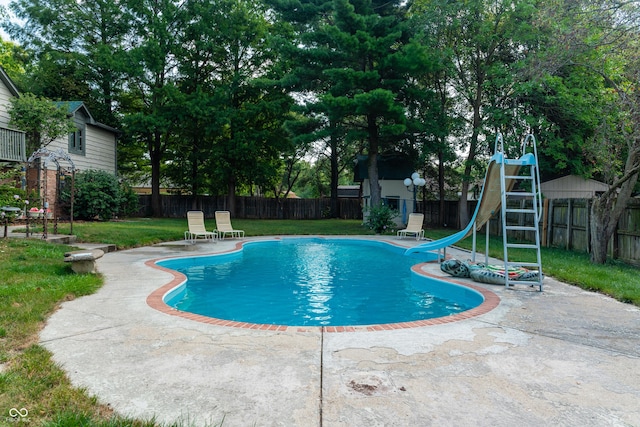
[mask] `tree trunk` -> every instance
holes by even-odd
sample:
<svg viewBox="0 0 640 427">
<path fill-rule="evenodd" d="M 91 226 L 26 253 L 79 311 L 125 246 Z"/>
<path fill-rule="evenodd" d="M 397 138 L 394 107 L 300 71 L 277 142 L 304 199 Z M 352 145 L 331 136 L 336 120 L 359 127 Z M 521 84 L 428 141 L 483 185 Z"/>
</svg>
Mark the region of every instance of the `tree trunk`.
<svg viewBox="0 0 640 427">
<path fill-rule="evenodd" d="M 338 142 L 334 132 L 332 130 L 332 134 L 330 138 L 330 160 L 331 174 L 330 197 L 330 206 L 331 210 L 330 215 L 331 218 L 339 218 L 340 216 L 338 197 L 339 170 L 338 161 Z"/>
<path fill-rule="evenodd" d="M 378 157 L 379 145 L 378 130 L 375 116 L 369 114 L 368 119 L 368 134 L 369 138 L 368 161 L 368 175 L 370 183 L 370 207 L 375 207 L 381 205 L 381 192 L 378 175 Z"/>
<path fill-rule="evenodd" d="M 459 212 L 460 224 L 460 228 L 464 228 L 470 222 L 470 217 L 468 209 L 467 196 L 471 178 L 471 172 L 477 151 L 478 141 L 478 136 L 482 125 L 482 121 L 480 113 L 482 102 L 482 84 L 484 80 L 483 76 L 479 75 L 477 79 L 476 97 L 473 103 L 473 114 L 472 133 L 469 151 L 467 159 L 465 163 L 465 168 L 462 183 Z"/>
<path fill-rule="evenodd" d="M 236 207 L 235 192 L 235 179 L 234 177 L 230 177 L 228 183 L 228 210 L 230 213 L 231 217 L 235 216 Z"/>
<path fill-rule="evenodd" d="M 472 166 L 475 158 L 477 147 L 478 134 L 475 128 L 471 140 L 469 152 L 465 165 L 464 174 L 461 187 L 461 194 L 459 202 L 459 219 L 460 223 L 458 227 L 462 228 L 466 227 L 470 220 L 470 216 L 468 208 L 467 197 L 471 179 Z"/>
<path fill-rule="evenodd" d="M 438 180 L 439 202 L 439 219 L 440 225 L 445 227 L 447 226 L 445 216 L 445 187 L 444 154 L 442 149 L 438 153 L 438 163 L 439 161 L 438 170 Z"/>
<path fill-rule="evenodd" d="M 193 197 L 191 209 L 196 210 L 200 207 L 197 206 L 197 196 L 199 192 L 199 182 L 197 177 L 198 173 L 198 157 L 199 145 L 197 142 L 193 144 L 192 151 L 192 159 L 190 175 L 191 179 L 191 193 Z"/>
<path fill-rule="evenodd" d="M 636 172 L 625 176 L 629 179 L 619 181 L 620 185 L 611 186 L 609 190 L 600 196 L 594 199 L 591 209 L 591 218 L 590 222 L 591 232 L 591 262 L 595 264 L 604 264 L 607 259 L 607 249 L 610 241 L 616 230 L 617 224 L 633 192 L 634 187 L 640 175 Z"/>
<path fill-rule="evenodd" d="M 600 198 L 595 198 L 592 205 L 590 218 L 591 262 L 598 264 L 604 264 L 607 258 L 608 246 L 612 232 L 610 231 L 612 222 L 609 214 L 610 210 L 607 201 Z M 616 222 L 613 224 L 614 230 Z"/>
<path fill-rule="evenodd" d="M 162 202 L 160 192 L 160 167 L 162 154 L 161 145 L 161 135 L 157 133 L 152 136 L 150 154 L 151 168 L 152 172 L 151 181 L 151 217 L 158 217 L 162 216 Z"/>
</svg>

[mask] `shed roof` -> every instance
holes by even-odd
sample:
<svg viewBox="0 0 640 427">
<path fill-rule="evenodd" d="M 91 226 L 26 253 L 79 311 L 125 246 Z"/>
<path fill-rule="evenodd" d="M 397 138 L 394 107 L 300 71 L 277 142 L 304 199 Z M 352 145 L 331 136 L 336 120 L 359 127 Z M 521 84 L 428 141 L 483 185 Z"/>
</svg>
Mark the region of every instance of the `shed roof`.
<svg viewBox="0 0 640 427">
<path fill-rule="evenodd" d="M 59 107 L 66 106 L 69 115 L 74 116 L 79 110 L 88 118 L 87 123 L 92 125 L 118 134 L 121 133 L 119 130 L 112 127 L 96 121 L 91 114 L 87 107 L 83 101 L 59 101 L 54 103 Z"/>
</svg>

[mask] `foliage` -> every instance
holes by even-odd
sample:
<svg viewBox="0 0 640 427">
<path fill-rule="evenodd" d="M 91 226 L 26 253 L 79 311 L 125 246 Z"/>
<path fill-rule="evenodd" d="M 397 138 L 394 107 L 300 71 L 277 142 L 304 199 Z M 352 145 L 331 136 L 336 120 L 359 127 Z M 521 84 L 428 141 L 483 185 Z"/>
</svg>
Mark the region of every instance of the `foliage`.
<svg viewBox="0 0 640 427">
<path fill-rule="evenodd" d="M 315 122 L 315 127 L 305 131 L 328 148 L 331 165 L 331 195 L 337 197 L 337 188 L 341 166 L 353 160 L 356 152 L 367 152 L 370 159 L 371 205 L 379 205 L 380 197 L 376 157 L 381 153 L 397 149 L 400 142 L 407 137 L 407 125 L 406 106 L 414 95 L 431 91 L 427 87 L 417 91 L 416 78 L 436 68 L 436 64 L 428 50 L 414 38 L 419 29 L 409 18 L 407 4 L 399 1 L 386 1 L 370 0 L 358 2 L 344 0 L 307 3 L 301 8 L 297 2 L 269 1 L 283 18 L 295 28 L 297 34 L 284 48 L 292 63 L 291 70 L 283 80 L 294 90 L 309 95 L 301 106 L 302 113 Z"/>
<path fill-rule="evenodd" d="M 637 2 L 606 1 L 597 5 L 587 1 L 569 2 L 560 0 L 541 8 L 541 16 L 554 16 L 545 25 L 554 36 L 546 45 L 547 49 L 534 56 L 530 81 L 541 82 L 560 80 L 571 84 L 553 86 L 558 94 L 564 88 L 572 96 L 558 96 L 559 108 L 555 116 L 570 118 L 561 128 L 578 128 L 579 138 L 565 138 L 551 154 L 581 159 L 582 170 L 571 170 L 587 176 L 595 175 L 608 183 L 609 189 L 595 197 L 591 207 L 590 218 L 592 231 L 590 235 L 591 259 L 593 263 L 605 263 L 611 238 L 640 177 L 640 100 L 637 84 L 640 73 L 640 45 L 637 40 L 640 27 L 640 9 Z M 568 135 L 577 135 L 572 131 Z"/>
<path fill-rule="evenodd" d="M 26 132 L 27 153 L 32 153 L 42 147 L 45 147 L 56 139 L 64 136 L 75 131 L 76 127 L 72 120 L 68 116 L 68 110 L 65 105 L 58 105 L 48 99 L 27 93 L 20 96 L 11 98 L 9 111 L 10 117 L 10 124 L 20 130 Z"/>
<path fill-rule="evenodd" d="M 125 37 L 132 26 L 132 15 L 124 2 L 97 0 L 77 2 L 73 0 L 15 0 L 10 6 L 14 19 L 5 19 L 2 25 L 4 30 L 30 54 L 32 61 L 25 76 L 22 86 L 35 94 L 58 100 L 83 100 L 98 121 L 115 127 L 118 125 L 113 113 L 115 99 L 123 85 L 122 68 L 134 65 L 126 62 L 124 45 Z M 79 22 L 84 30 L 79 32 Z"/>
<path fill-rule="evenodd" d="M 119 216 L 127 217 L 138 213 L 139 207 L 139 199 L 137 194 L 133 190 L 131 186 L 125 182 L 120 183 L 120 188 L 121 198 L 120 207 L 118 212 Z"/>
<path fill-rule="evenodd" d="M 31 202 L 38 199 L 36 195 L 32 192 L 28 192 L 20 188 L 20 180 L 22 176 L 22 173 L 18 166 L 4 171 L 5 172 L 0 172 L 0 207 L 5 206 L 19 208 L 27 211 Z M 12 221 L 18 214 L 9 214 L 8 219 Z"/>
<path fill-rule="evenodd" d="M 4 206 L 23 207 L 24 203 L 20 200 L 25 196 L 24 192 L 17 185 L 20 173 L 18 169 L 11 169 L 4 172 L 0 172 L 0 206 Z M 17 195 L 19 199 L 15 197 Z"/>
<path fill-rule="evenodd" d="M 334 201 L 340 174 L 358 152 L 369 154 L 372 206 L 380 199 L 375 157 L 388 151 L 402 152 L 416 159 L 416 171 L 438 173 L 439 198 L 445 198 L 445 169 L 466 149 L 460 199 L 465 201 L 473 178 L 492 149 L 490 142 L 499 129 L 508 141 L 516 141 L 527 131 L 537 136 L 543 174 L 603 175 L 613 186 L 593 218 L 601 221 L 636 184 L 638 175 L 637 92 L 639 3 L 606 1 L 600 5 L 590 1 L 476 0 L 457 2 L 380 0 L 246 1 L 227 0 L 176 2 L 170 0 L 138 1 L 15 0 L 9 7 L 17 19 L 1 16 L 2 26 L 23 48 L 5 45 L 0 54 L 15 75 L 24 69 L 24 80 L 38 95 L 56 99 L 83 99 L 99 121 L 124 130 L 119 146 L 120 167 L 152 185 L 152 209 L 160 213 L 159 186 L 167 180 L 191 194 L 285 193 L 301 181 L 303 170 L 295 164 L 314 155 L 317 162 L 330 161 L 322 179 L 308 182 L 330 182 L 329 191 Z M 469 215 L 466 203 L 460 203 L 462 223 Z M 591 237 L 606 242 L 607 229 Z M 288 120 L 295 112 L 305 120 Z M 79 21 L 86 31 L 77 31 Z"/>
<path fill-rule="evenodd" d="M 0 65 L 16 84 L 24 77 L 25 69 L 25 63 L 27 59 L 27 55 L 24 49 L 20 46 L 10 41 L 0 40 Z"/>
<path fill-rule="evenodd" d="M 331 191 L 330 174 L 331 176 L 331 168 L 329 160 L 325 157 L 321 157 L 317 162 L 313 163 L 302 160 L 295 163 L 294 168 L 296 179 L 290 189 L 297 195 L 302 198 L 310 198 L 327 197 Z M 353 177 L 353 170 L 339 170 L 338 181 L 338 185 L 351 185 Z"/>
<path fill-rule="evenodd" d="M 367 217 L 365 221 L 365 225 L 376 233 L 381 234 L 393 230 L 396 226 L 394 219 L 399 216 L 399 212 L 386 205 L 382 204 L 370 208 L 367 212 Z"/>
<path fill-rule="evenodd" d="M 131 188 L 125 185 L 121 185 L 116 177 L 106 172 L 94 170 L 88 170 L 77 173 L 75 178 L 74 211 L 74 217 L 80 219 L 97 220 L 108 220 L 120 215 L 127 215 L 137 210 L 137 199 Z M 70 201 L 70 194 L 68 190 L 62 194 L 63 201 Z"/>
</svg>

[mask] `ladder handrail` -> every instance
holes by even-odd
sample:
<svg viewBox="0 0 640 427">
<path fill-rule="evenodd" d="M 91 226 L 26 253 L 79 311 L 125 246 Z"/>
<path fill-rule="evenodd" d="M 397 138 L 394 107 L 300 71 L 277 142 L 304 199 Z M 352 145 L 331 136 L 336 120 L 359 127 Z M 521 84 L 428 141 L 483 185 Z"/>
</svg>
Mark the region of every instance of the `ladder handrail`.
<svg viewBox="0 0 640 427">
<path fill-rule="evenodd" d="M 535 180 L 533 184 L 536 188 L 531 190 L 539 194 L 536 199 L 538 206 L 538 215 L 536 219 L 536 223 L 540 222 L 543 212 L 543 203 L 542 198 L 540 192 L 541 187 L 539 166 L 538 162 L 537 145 L 535 136 L 532 134 L 527 134 L 522 144 L 521 151 L 523 156 L 526 152 L 527 144 L 530 143 L 532 147 L 535 161 Z"/>
<path fill-rule="evenodd" d="M 538 267 L 538 280 L 539 290 L 542 291 L 543 283 L 542 263 L 540 249 L 540 232 L 539 225 L 542 214 L 542 200 L 540 190 L 540 175 L 538 165 L 537 147 L 535 137 L 531 134 L 527 134 L 521 144 L 520 162 L 513 162 L 513 164 L 520 164 L 529 168 L 529 176 L 520 176 L 516 174 L 506 175 L 505 164 L 509 163 L 504 152 L 504 142 L 501 132 L 496 135 L 495 153 L 499 153 L 501 157 L 500 165 L 501 207 L 501 213 L 504 263 L 504 283 L 507 287 L 512 284 L 521 283 L 517 280 L 512 280 L 507 273 L 510 265 L 518 265 L 522 263 L 509 262 L 509 248 L 522 248 L 527 250 L 536 249 L 536 263 L 523 263 L 528 266 Z M 523 225 L 507 225 L 507 215 L 510 211 L 534 213 L 534 223 L 532 227 Z M 535 244 L 509 241 L 508 230 L 535 231 Z M 514 195 L 530 197 L 533 204 L 532 209 L 515 209 L 507 208 L 507 198 Z M 531 181 L 531 192 L 515 192 L 507 191 L 507 179 Z M 532 152 L 527 153 L 529 144 Z M 531 163 L 530 155 L 534 155 Z M 522 283 L 531 283 L 528 281 L 522 281 Z"/>
</svg>

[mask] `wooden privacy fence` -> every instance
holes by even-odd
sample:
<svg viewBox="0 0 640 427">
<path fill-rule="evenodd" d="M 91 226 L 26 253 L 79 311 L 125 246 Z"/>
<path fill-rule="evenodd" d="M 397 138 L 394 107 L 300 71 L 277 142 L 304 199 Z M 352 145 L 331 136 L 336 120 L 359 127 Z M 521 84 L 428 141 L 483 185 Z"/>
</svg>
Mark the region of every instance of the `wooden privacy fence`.
<svg viewBox="0 0 640 427">
<path fill-rule="evenodd" d="M 234 217 L 250 219 L 321 219 L 329 217 L 331 202 L 330 198 L 303 199 L 278 199 L 270 198 L 237 196 Z M 202 210 L 207 217 L 213 217 L 216 210 L 228 210 L 228 201 L 226 196 L 196 196 L 162 195 L 162 217 L 177 218 L 184 218 L 188 210 Z M 362 209 L 360 200 L 353 198 L 339 198 L 338 202 L 341 219 L 362 219 Z M 139 195 L 139 216 L 147 216 L 151 211 L 151 195 Z"/>
<path fill-rule="evenodd" d="M 590 214 L 592 199 L 555 199 L 545 201 L 545 207 L 547 222 L 542 234 L 548 246 L 559 247 L 577 251 L 590 252 Z M 640 265 L 640 200 L 632 198 L 627 205 L 618 222 L 616 230 L 609 243 L 609 255 L 635 265 Z"/>
<path fill-rule="evenodd" d="M 233 215 L 238 218 L 257 219 L 323 219 L 329 216 L 331 202 L 329 198 L 303 199 L 278 199 L 258 197 L 247 197 L 237 196 L 236 201 L 236 211 Z M 189 210 L 203 210 L 206 216 L 213 217 L 215 210 L 228 210 L 228 201 L 226 196 L 196 196 L 162 195 L 162 217 L 177 218 L 184 218 Z M 418 211 L 425 214 L 425 227 L 440 227 L 444 224 L 449 227 L 458 227 L 458 201 L 445 201 L 445 220 L 440 222 L 439 201 L 420 201 L 418 205 Z M 363 219 L 361 200 L 356 198 L 338 198 L 340 218 L 345 219 Z M 151 211 L 151 195 L 139 195 L 139 216 L 148 216 Z M 469 208 L 472 213 L 476 202 L 469 202 Z"/>
<path fill-rule="evenodd" d="M 544 202 L 542 220 L 540 224 L 542 246 L 557 247 L 575 251 L 590 252 L 590 241 L 591 199 L 546 199 Z M 617 228 L 609 243 L 609 255 L 614 258 L 620 259 L 631 264 L 640 265 L 640 200 L 630 200 L 618 222 Z M 514 238 L 526 241 L 534 241 L 534 231 L 509 231 L 515 234 Z M 514 225 L 532 225 L 524 224 L 526 220 L 522 214 L 508 214 L 507 219 L 508 223 Z M 490 234 L 501 235 L 502 226 L 499 217 L 490 222 Z"/>
</svg>

